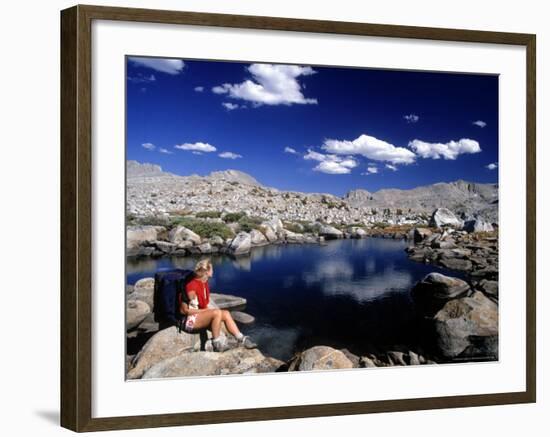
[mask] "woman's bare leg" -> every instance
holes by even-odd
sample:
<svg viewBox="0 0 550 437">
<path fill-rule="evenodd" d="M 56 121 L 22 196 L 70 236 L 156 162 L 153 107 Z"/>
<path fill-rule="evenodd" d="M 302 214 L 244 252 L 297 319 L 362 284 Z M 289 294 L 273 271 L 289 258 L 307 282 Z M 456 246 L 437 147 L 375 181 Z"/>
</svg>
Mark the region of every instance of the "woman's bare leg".
<svg viewBox="0 0 550 437">
<path fill-rule="evenodd" d="M 226 310 L 222 310 L 222 319 L 225 324 L 227 329 L 233 336 L 237 336 L 240 332 L 240 331 L 232 317 L 229 311 Z"/>
<path fill-rule="evenodd" d="M 194 329 L 210 328 L 212 332 L 213 338 L 219 337 L 220 333 L 222 318 L 222 311 L 218 309 L 209 309 L 204 311 L 197 313 L 197 317 L 194 325 Z"/>
</svg>

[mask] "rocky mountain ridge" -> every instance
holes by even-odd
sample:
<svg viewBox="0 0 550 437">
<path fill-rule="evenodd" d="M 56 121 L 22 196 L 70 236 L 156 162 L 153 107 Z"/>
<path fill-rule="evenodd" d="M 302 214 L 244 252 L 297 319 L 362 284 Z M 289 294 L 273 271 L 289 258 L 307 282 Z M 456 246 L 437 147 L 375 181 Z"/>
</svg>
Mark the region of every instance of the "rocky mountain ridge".
<svg viewBox="0 0 550 437">
<path fill-rule="evenodd" d="M 135 216 L 169 215 L 175 213 L 192 213 L 207 211 L 244 212 L 250 216 L 270 217 L 276 215 L 284 220 L 303 221 L 322 221 L 328 223 L 386 222 L 392 224 L 417 223 L 420 215 L 424 218 L 436 208 L 446 207 L 463 219 L 481 217 L 493 223 L 498 223 L 498 184 L 475 183 L 461 180 L 417 187 L 409 190 L 397 189 L 384 189 L 373 192 L 361 189 L 353 190 L 342 197 L 324 193 L 306 193 L 280 190 L 264 186 L 253 177 L 237 170 L 216 171 L 204 176 L 195 175 L 180 176 L 164 172 L 160 166 L 127 161 L 127 212 Z"/>
</svg>

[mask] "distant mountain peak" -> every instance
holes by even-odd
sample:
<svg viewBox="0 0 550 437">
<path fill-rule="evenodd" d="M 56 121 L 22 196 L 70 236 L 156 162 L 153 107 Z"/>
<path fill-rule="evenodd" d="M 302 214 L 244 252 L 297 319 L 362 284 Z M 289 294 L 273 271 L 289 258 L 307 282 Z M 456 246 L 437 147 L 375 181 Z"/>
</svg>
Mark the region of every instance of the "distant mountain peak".
<svg viewBox="0 0 550 437">
<path fill-rule="evenodd" d="M 137 161 L 133 160 L 128 160 L 126 164 L 128 178 L 152 177 L 166 176 L 170 174 L 163 172 L 161 166 L 155 164 L 147 163 L 141 163 Z"/>
<path fill-rule="evenodd" d="M 231 169 L 226 170 L 211 172 L 207 177 L 210 179 L 220 180 L 224 180 L 230 182 L 236 182 L 245 184 L 250 185 L 261 186 L 262 184 L 258 182 L 255 178 L 248 174 L 244 172 L 237 170 Z"/>
<path fill-rule="evenodd" d="M 144 178 L 172 177 L 194 178 L 192 179 L 203 178 L 213 180 L 223 180 L 227 182 L 237 182 L 243 184 L 257 186 L 263 186 L 253 176 L 241 171 L 233 169 L 229 169 L 221 171 L 216 171 L 212 172 L 206 176 L 202 176 L 195 174 L 185 176 L 177 175 L 163 171 L 160 165 L 149 163 L 142 163 L 135 160 L 129 160 L 126 162 L 127 170 L 127 179 Z"/>
<path fill-rule="evenodd" d="M 371 193 L 361 189 L 349 191 L 343 198 L 351 205 L 357 207 L 392 208 L 431 211 L 440 207 L 448 207 L 454 211 L 463 213 L 467 215 L 477 211 L 485 210 L 491 216 L 494 221 L 498 221 L 498 208 L 494 207 L 498 201 L 498 183 L 481 183 L 471 182 L 460 179 L 452 182 L 440 182 L 429 185 L 418 186 L 411 189 L 397 189 L 393 188 L 383 189 Z"/>
</svg>

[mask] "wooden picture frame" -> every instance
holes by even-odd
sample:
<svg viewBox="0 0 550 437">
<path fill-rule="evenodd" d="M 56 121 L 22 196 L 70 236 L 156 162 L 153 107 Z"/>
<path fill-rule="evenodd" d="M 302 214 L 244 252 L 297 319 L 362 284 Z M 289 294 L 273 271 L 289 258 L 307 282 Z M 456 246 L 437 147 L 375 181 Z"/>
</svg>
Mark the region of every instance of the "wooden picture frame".
<svg viewBox="0 0 550 437">
<path fill-rule="evenodd" d="M 61 318 L 61 426 L 78 432 L 261 420 L 266 420 L 449 408 L 536 402 L 536 214 L 535 97 L 536 83 L 535 74 L 536 36 L 528 34 L 327 21 L 267 17 L 88 6 L 80 5 L 61 11 Z M 527 161 L 526 190 L 526 273 L 526 388 L 525 392 L 493 393 L 475 395 L 276 407 L 218 411 L 215 415 L 208 411 L 186 413 L 97 418 L 92 417 L 92 332 L 91 328 L 92 306 L 92 212 L 92 147 L 92 103 L 91 82 L 92 42 L 91 27 L 93 20 L 105 20 L 304 32 L 478 43 L 485 43 L 522 46 L 526 48 L 526 155 Z"/>
</svg>

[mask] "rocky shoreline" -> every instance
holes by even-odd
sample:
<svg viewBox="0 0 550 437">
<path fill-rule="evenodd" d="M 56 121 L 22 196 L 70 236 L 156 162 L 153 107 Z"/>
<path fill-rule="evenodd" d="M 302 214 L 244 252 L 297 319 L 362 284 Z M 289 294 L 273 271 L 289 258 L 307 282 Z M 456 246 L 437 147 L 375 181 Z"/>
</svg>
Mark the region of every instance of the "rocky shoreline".
<svg viewBox="0 0 550 437">
<path fill-rule="evenodd" d="M 299 352 L 286 362 L 264 354 L 258 349 L 248 350 L 238 346 L 231 336 L 226 336 L 232 348 L 224 353 L 213 352 L 211 342 L 207 341 L 202 351 L 200 335 L 180 332 L 174 327 L 159 331 L 152 314 L 153 278 L 143 278 L 133 286 L 127 286 L 127 375 L 129 379 L 262 373 L 267 372 L 301 371 L 438 364 L 471 361 L 498 361 L 498 294 L 463 280 L 433 272 L 415 284 L 411 291 L 420 324 L 424 325 L 426 347 L 409 347 L 405 345 L 397 345 L 381 349 L 372 345 L 361 345 L 362 354 L 355 354 L 346 349 L 339 349 L 326 345 L 315 345 Z M 254 323 L 254 317 L 242 311 L 246 306 L 246 300 L 237 296 L 212 294 L 212 306 L 229 309 L 239 324 Z"/>
<path fill-rule="evenodd" d="M 433 350 L 411 349 L 401 344 L 383 351 L 371 345 L 363 345 L 371 351 L 358 356 L 346 349 L 339 349 L 324 345 L 316 345 L 299 352 L 286 362 L 263 354 L 259 349 L 247 349 L 239 347 L 230 335 L 228 340 L 232 348 L 225 352 L 213 352 L 210 341 L 206 343 L 205 350 L 201 351 L 201 341 L 198 334 L 191 334 L 177 331 L 176 326 L 159 331 L 153 322 L 150 307 L 146 302 L 137 300 L 137 293 L 143 296 L 147 294 L 152 278 L 148 278 L 137 284 L 135 290 L 128 296 L 127 313 L 127 334 L 129 339 L 138 335 L 146 335 L 147 341 L 136 351 L 127 355 L 127 379 L 139 379 L 275 372 L 363 368 L 436 364 L 481 360 L 485 361 L 498 360 L 498 304 L 481 290 L 473 288 L 465 281 L 435 273 L 430 273 L 413 287 L 411 292 L 433 341 Z M 235 297 L 225 297 L 226 302 L 231 302 L 229 306 L 244 303 Z M 224 295 L 217 295 L 212 300 L 224 300 Z"/>
<path fill-rule="evenodd" d="M 472 243 L 466 237 L 461 240 L 456 238 L 470 234 L 493 233 L 495 225 L 491 224 L 480 218 L 473 219 L 465 222 L 459 219 L 447 208 L 438 208 L 432 214 L 430 219 L 418 220 L 413 224 L 404 224 L 394 225 L 389 222 L 378 222 L 374 224 L 353 223 L 349 224 L 331 224 L 320 222 L 284 222 L 277 216 L 267 220 L 247 216 L 245 213 L 231 214 L 216 218 L 208 217 L 200 214 L 174 218 L 163 218 L 160 224 L 127 225 L 126 252 L 128 258 L 145 257 L 204 255 L 220 253 L 235 256 L 249 254 L 252 248 L 272 244 L 323 244 L 326 240 L 341 239 L 357 239 L 371 236 L 376 237 L 405 239 L 413 241 L 417 244 L 423 242 L 429 246 L 411 250 L 410 257 L 416 260 L 436 260 L 442 250 L 446 251 L 440 261 L 454 266 L 446 268 L 468 271 L 469 265 L 456 260 L 460 259 L 452 250 L 460 244 Z M 488 249 L 493 250 L 492 245 L 487 245 Z M 471 248 L 462 253 L 468 254 Z"/>
<path fill-rule="evenodd" d="M 206 226 L 213 224 L 212 220 L 200 220 L 195 217 L 187 217 L 188 220 L 195 220 L 190 227 L 178 224 L 164 226 L 156 225 L 127 226 L 127 256 L 131 258 L 139 257 L 182 256 L 202 254 L 206 255 L 219 253 L 238 256 L 249 254 L 252 248 L 272 244 L 321 244 L 327 240 L 346 238 L 363 238 L 369 235 L 364 227 L 356 226 L 351 226 L 341 230 L 334 226 L 317 222 L 308 224 L 292 223 L 283 224 L 282 220 L 277 217 L 254 224 L 252 229 L 242 230 L 242 226 L 237 222 L 230 223 L 217 234 L 200 228 L 202 223 Z M 225 232 L 226 238 L 220 235 Z"/>
</svg>

